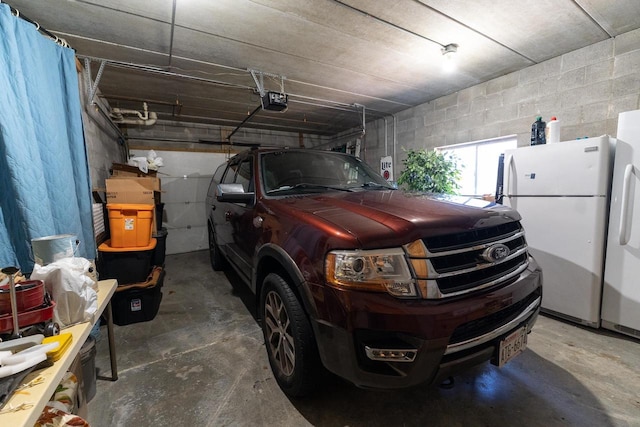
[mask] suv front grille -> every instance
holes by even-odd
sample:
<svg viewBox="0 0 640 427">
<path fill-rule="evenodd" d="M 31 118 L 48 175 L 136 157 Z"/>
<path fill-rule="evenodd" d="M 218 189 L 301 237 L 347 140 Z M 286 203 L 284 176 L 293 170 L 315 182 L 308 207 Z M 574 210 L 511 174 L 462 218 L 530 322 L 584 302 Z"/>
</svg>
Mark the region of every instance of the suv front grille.
<svg viewBox="0 0 640 427">
<path fill-rule="evenodd" d="M 427 260 L 429 271 L 426 282 L 436 283 L 440 298 L 458 295 L 476 290 L 498 285 L 503 285 L 513 282 L 528 267 L 528 259 L 527 246 L 523 229 L 518 221 L 455 234 L 433 237 L 422 239 L 427 251 Z M 487 249 L 499 243 L 509 248 L 509 254 L 506 258 L 496 261 L 486 260 L 483 254 Z"/>
<path fill-rule="evenodd" d="M 432 258 L 431 262 L 433 266 L 438 273 L 442 273 L 459 270 L 476 266 L 480 262 L 485 262 L 481 257 L 482 251 L 475 251 L 471 250 L 464 252 L 458 253 L 446 256 Z M 523 235 L 519 237 L 505 242 L 503 243 L 509 248 L 511 253 L 515 252 L 526 245 Z"/>
<path fill-rule="evenodd" d="M 515 271 L 527 261 L 527 254 L 525 253 L 507 261 L 481 270 L 474 270 L 470 272 L 452 276 L 437 279 L 437 283 L 442 293 L 450 293 L 478 287 L 486 283 L 498 280 L 506 275 Z"/>
</svg>

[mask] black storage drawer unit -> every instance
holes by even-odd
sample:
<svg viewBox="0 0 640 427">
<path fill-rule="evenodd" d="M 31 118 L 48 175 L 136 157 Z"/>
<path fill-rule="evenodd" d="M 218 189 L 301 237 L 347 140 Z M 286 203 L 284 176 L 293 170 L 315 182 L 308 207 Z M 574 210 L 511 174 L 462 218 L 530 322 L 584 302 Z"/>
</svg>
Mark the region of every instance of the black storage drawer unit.
<svg viewBox="0 0 640 427">
<path fill-rule="evenodd" d="M 166 241 L 168 233 L 166 228 L 162 227 L 160 230 L 153 234 L 153 237 L 156 239 L 157 243 L 153 253 L 152 265 L 157 266 L 164 266 L 166 253 Z"/>
<path fill-rule="evenodd" d="M 165 203 L 156 203 L 155 207 L 156 215 L 156 231 L 161 231 L 162 228 L 164 207 Z"/>
</svg>

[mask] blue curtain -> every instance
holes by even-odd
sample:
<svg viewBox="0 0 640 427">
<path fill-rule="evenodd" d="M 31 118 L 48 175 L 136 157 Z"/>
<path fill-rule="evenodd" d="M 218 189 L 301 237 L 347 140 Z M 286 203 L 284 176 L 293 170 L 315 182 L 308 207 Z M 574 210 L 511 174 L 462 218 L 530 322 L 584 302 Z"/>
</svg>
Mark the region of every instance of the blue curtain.
<svg viewBox="0 0 640 427">
<path fill-rule="evenodd" d="M 12 15 L 8 4 L 0 4 L 0 266 L 19 266 L 25 274 L 33 270 L 33 259 L 30 239 L 60 234 L 75 234 L 81 242 L 78 255 L 90 259 L 95 258 L 95 243 L 92 221 L 90 180 L 83 133 L 79 92 L 74 51 L 58 45 L 52 40 L 38 33 L 34 25 Z"/>
</svg>

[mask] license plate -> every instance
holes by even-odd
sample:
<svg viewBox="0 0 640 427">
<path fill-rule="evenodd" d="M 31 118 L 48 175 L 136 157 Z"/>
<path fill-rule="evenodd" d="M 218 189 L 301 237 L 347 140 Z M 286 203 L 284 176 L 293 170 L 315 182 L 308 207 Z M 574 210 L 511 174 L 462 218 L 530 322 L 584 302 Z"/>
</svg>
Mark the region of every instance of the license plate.
<svg viewBox="0 0 640 427">
<path fill-rule="evenodd" d="M 526 349 L 527 341 L 527 327 L 525 325 L 512 333 L 504 339 L 500 341 L 499 350 L 498 366 L 502 366 L 518 355 Z"/>
</svg>

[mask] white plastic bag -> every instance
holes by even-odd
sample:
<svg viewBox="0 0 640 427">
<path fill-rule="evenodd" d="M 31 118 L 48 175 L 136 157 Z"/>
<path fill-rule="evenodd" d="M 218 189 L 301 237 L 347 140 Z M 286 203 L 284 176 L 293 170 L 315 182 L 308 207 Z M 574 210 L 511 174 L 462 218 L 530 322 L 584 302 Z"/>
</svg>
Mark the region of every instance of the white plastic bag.
<svg viewBox="0 0 640 427">
<path fill-rule="evenodd" d="M 128 160 L 128 165 L 136 167 L 142 172 L 144 173 L 148 173 L 148 163 L 147 158 L 143 157 L 133 157 Z"/>
<path fill-rule="evenodd" d="M 157 171 L 159 167 L 163 166 L 163 161 L 162 157 L 158 157 L 155 151 L 150 149 L 147 155 L 148 168 L 152 170 L 156 170 Z"/>
<path fill-rule="evenodd" d="M 91 264 L 87 259 L 80 257 L 63 258 L 45 266 L 35 264 L 30 279 L 35 280 L 43 280 L 47 290 L 56 304 L 54 311 L 54 321 L 63 327 L 86 321 L 93 321 L 97 308 L 97 294 L 94 288 L 96 282 L 88 275 Z"/>
<path fill-rule="evenodd" d="M 156 152 L 153 150 L 149 150 L 146 157 L 133 157 L 128 160 L 128 164 L 137 168 L 144 173 L 148 173 L 149 170 L 158 171 L 159 167 L 164 166 L 162 157 L 158 157 Z"/>
</svg>

